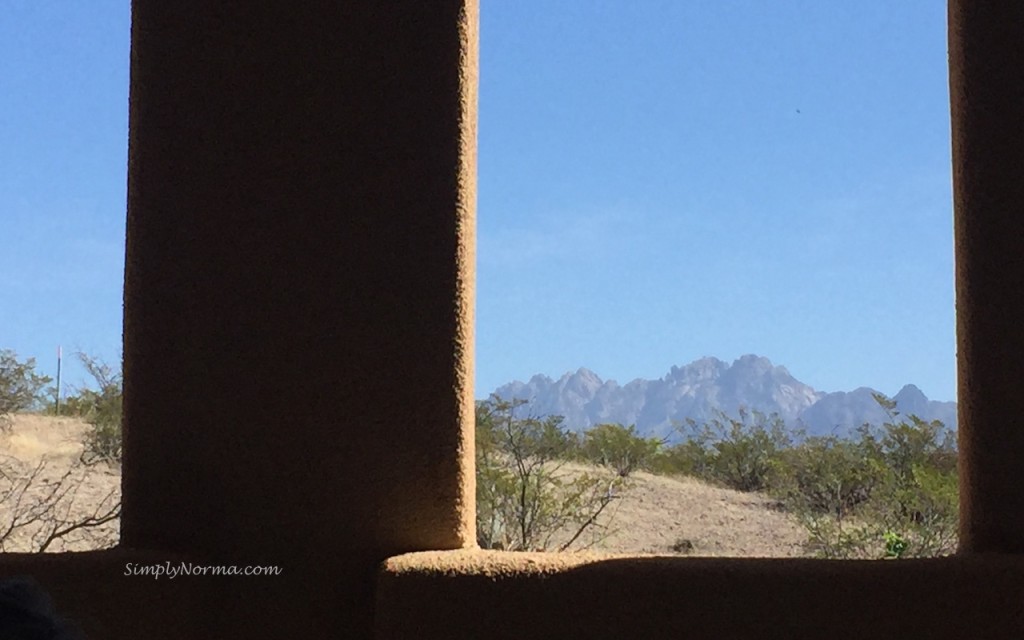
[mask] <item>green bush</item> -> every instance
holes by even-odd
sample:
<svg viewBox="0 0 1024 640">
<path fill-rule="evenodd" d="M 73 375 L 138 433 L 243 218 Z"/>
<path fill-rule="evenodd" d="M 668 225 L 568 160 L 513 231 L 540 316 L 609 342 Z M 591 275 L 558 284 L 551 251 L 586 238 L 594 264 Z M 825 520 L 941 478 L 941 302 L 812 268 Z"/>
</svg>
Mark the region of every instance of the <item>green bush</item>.
<svg viewBox="0 0 1024 640">
<path fill-rule="evenodd" d="M 650 464 L 651 470 L 655 473 L 663 475 L 681 475 L 704 479 L 709 478 L 708 467 L 708 453 L 704 446 L 701 442 L 692 439 L 688 439 L 671 446 L 663 446 L 653 458 Z"/>
<path fill-rule="evenodd" d="M 959 512 L 959 498 L 957 456 L 955 434 L 938 421 L 926 422 L 913 415 L 898 420 L 894 404 L 882 397 L 875 397 L 889 414 L 890 420 L 877 430 L 866 426 L 861 429 L 862 439 L 873 447 L 886 472 L 882 499 L 874 501 L 877 521 L 906 540 L 906 548 L 899 557 L 924 557 L 953 553 L 956 547 Z"/>
<path fill-rule="evenodd" d="M 79 353 L 78 357 L 98 388 L 80 390 L 78 394 L 68 398 L 67 406 L 92 427 L 86 436 L 83 460 L 87 463 L 103 461 L 114 463 L 120 463 L 122 455 L 122 419 L 123 391 L 122 376 L 107 365 L 83 353 Z"/>
<path fill-rule="evenodd" d="M 842 518 L 870 499 L 874 490 L 883 480 L 883 471 L 871 455 L 871 451 L 860 442 L 844 440 L 834 436 L 808 438 L 800 444 L 785 451 L 781 456 L 782 462 L 770 493 L 780 499 L 792 510 L 809 512 L 818 515 L 835 515 Z"/>
<path fill-rule="evenodd" d="M 674 465 L 681 473 L 687 473 L 710 482 L 741 491 L 758 491 L 767 489 L 779 472 L 783 453 L 792 443 L 783 420 L 776 415 L 767 416 L 761 412 L 740 410 L 738 420 L 721 412 L 710 422 L 700 425 L 692 420 L 687 420 L 689 441 L 671 448 L 657 466 L 663 469 Z"/>
<path fill-rule="evenodd" d="M 585 431 L 580 446 L 582 460 L 609 468 L 622 477 L 627 477 L 635 470 L 649 470 L 663 443 L 658 438 L 643 438 L 637 432 L 634 424 L 627 427 L 620 424 L 599 424 Z"/>
<path fill-rule="evenodd" d="M 885 557 L 891 559 L 897 559 L 903 557 L 909 545 L 909 543 L 899 534 L 890 530 L 885 532 L 883 536 L 885 543 Z"/>
<path fill-rule="evenodd" d="M 566 459 L 574 455 L 574 438 L 561 427 L 562 418 L 558 416 L 543 418 L 517 415 L 517 410 L 524 405 L 523 401 L 505 401 L 493 396 L 488 400 L 477 404 L 476 415 L 477 532 L 479 546 L 511 551 L 556 549 L 565 550 L 581 541 L 585 533 L 592 533 L 602 527 L 599 518 L 623 488 L 624 480 L 615 474 L 609 477 L 591 473 L 575 474 L 562 471 Z"/>
<path fill-rule="evenodd" d="M 35 373 L 35 360 L 31 358 L 21 362 L 12 350 L 0 350 L 0 429 L 9 428 L 11 414 L 33 408 L 39 403 L 41 391 L 52 381 L 49 377 L 39 375 Z"/>
<path fill-rule="evenodd" d="M 817 448 L 794 451 L 790 458 L 786 506 L 804 523 L 809 535 L 809 548 L 819 556 L 829 558 L 867 557 L 872 558 L 929 557 L 953 553 L 956 548 L 959 510 L 957 454 L 953 432 L 939 422 L 926 422 L 913 415 L 899 419 L 893 402 L 881 396 L 875 398 L 888 412 L 890 420 L 879 427 L 864 425 L 858 431 L 858 440 L 841 443 L 833 440 L 819 442 Z M 807 482 L 800 484 L 801 473 Z M 820 491 L 831 487 L 832 493 Z M 854 489 L 851 494 L 841 488 Z"/>
</svg>

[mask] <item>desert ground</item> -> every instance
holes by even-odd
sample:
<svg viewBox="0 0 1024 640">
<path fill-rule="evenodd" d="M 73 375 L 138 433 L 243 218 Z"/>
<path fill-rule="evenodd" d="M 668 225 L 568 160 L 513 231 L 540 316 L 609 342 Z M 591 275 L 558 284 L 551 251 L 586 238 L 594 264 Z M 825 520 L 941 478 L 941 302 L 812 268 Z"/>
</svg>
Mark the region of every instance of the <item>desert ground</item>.
<svg viewBox="0 0 1024 640">
<path fill-rule="evenodd" d="M 52 552 L 79 551 L 110 547 L 117 543 L 119 523 L 116 519 L 94 527 L 77 528 L 77 524 L 107 514 L 120 504 L 120 467 L 103 463 L 86 465 L 79 461 L 88 425 L 76 419 L 21 414 L 13 416 L 11 427 L 0 433 L 0 551 L 13 552 L 45 551 Z M 50 536 L 71 528 L 67 533 L 48 542 Z"/>
<path fill-rule="evenodd" d="M 800 556 L 805 535 L 800 525 L 765 496 L 713 487 L 691 478 L 670 478 L 640 472 L 631 475 L 629 488 L 609 507 L 600 537 L 583 536 L 573 548 L 632 554 L 684 554 L 696 556 L 783 557 Z M 23 414 L 14 416 L 11 428 L 0 437 L 0 551 L 37 551 L 51 533 L 88 517 L 105 514 L 120 501 L 120 467 L 104 464 L 85 466 L 79 462 L 88 425 L 76 419 Z M 111 546 L 117 542 L 118 521 L 114 520 L 95 528 L 77 529 L 48 545 L 46 551 L 77 551 Z M 567 465 L 569 470 L 587 470 L 579 465 Z"/>
<path fill-rule="evenodd" d="M 698 556 L 737 557 L 795 557 L 803 555 L 802 543 L 808 538 L 803 528 L 790 516 L 778 510 L 776 503 L 763 495 L 739 492 L 711 486 L 692 478 L 671 478 L 639 472 L 630 475 L 630 485 L 612 507 L 612 517 L 608 525 L 609 535 L 592 546 L 591 550 L 635 554 L 684 554 Z"/>
</svg>

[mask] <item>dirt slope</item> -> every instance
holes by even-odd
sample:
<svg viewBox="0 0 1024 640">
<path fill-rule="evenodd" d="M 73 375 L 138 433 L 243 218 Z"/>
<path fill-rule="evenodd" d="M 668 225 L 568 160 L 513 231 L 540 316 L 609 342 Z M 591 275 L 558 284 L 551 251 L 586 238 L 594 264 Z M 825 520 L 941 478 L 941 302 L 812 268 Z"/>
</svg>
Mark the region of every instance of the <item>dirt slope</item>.
<svg viewBox="0 0 1024 640">
<path fill-rule="evenodd" d="M 594 545 L 591 549 L 628 553 L 677 553 L 673 548 L 678 543 L 688 541 L 692 548 L 683 552 L 689 555 L 747 557 L 793 557 L 802 555 L 801 543 L 807 538 L 804 530 L 791 517 L 777 510 L 772 501 L 763 496 L 713 487 L 691 478 L 670 478 L 644 473 L 636 473 L 630 477 L 631 485 L 623 494 L 616 506 L 610 528 L 612 532 L 605 540 Z"/>
<path fill-rule="evenodd" d="M 800 555 L 804 532 L 790 517 L 774 509 L 770 500 L 762 496 L 712 487 L 690 478 L 677 479 L 639 473 L 631 475 L 629 488 L 610 510 L 609 534 L 600 541 L 582 540 L 593 550 L 633 553 L 671 554 L 676 543 L 687 541 L 693 546 L 684 553 L 704 556 L 783 557 Z M 60 477 L 75 466 L 88 425 L 74 419 L 17 414 L 10 433 L 0 433 L 0 460 L 7 464 L 17 464 L 25 475 L 42 462 L 44 466 L 32 488 L 27 491 L 19 506 L 15 494 L 3 499 L 12 483 L 0 479 L 0 537 L 5 533 L 15 509 L 24 510 L 31 500 L 44 500 Z M 61 510 L 70 499 L 69 515 L 89 515 L 105 499 L 119 500 L 120 468 L 99 465 L 71 478 L 79 482 L 74 494 L 69 494 L 61 504 Z M 2 551 L 33 551 L 33 537 L 38 546 L 38 527 L 26 527 L 11 533 L 2 543 Z M 78 535 L 49 549 L 55 551 L 89 549 L 98 544 L 96 536 Z M 99 539 L 107 546 L 116 540 L 116 528 L 112 522 L 101 529 Z M 568 465 L 568 469 L 587 470 L 580 465 Z"/>
<path fill-rule="evenodd" d="M 0 551 L 19 552 L 40 550 L 51 533 L 100 513 L 104 513 L 120 501 L 120 469 L 104 464 L 86 466 L 78 462 L 88 425 L 72 418 L 56 418 L 32 415 L 15 415 L 11 429 L 0 434 Z M 117 542 L 118 524 L 116 520 L 94 528 L 76 530 L 48 544 L 46 551 L 77 551 L 108 547 Z"/>
</svg>

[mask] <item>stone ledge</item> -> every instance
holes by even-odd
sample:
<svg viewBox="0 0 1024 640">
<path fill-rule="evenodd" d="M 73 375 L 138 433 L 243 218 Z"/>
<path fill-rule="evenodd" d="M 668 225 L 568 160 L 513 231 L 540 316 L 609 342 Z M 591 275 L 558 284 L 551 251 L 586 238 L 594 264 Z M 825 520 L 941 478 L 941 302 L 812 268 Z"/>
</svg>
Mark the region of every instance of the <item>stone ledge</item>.
<svg viewBox="0 0 1024 640">
<path fill-rule="evenodd" d="M 521 553 L 466 550 L 412 553 L 388 559 L 379 570 L 375 627 L 379 638 L 497 639 L 502 638 L 756 638 L 765 637 L 850 639 L 877 638 L 996 639 L 1024 638 L 1024 556 L 962 556 L 939 559 L 891 561 L 819 561 L 807 559 L 756 559 Z"/>
</svg>

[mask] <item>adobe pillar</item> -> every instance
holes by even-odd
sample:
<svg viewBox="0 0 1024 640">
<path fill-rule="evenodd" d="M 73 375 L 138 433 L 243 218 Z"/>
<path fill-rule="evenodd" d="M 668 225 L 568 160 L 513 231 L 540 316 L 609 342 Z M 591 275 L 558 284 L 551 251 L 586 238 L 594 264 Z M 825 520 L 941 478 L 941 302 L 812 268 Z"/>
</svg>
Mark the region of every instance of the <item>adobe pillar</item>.
<svg viewBox="0 0 1024 640">
<path fill-rule="evenodd" d="M 1024 36 L 1024 5 L 1017 0 L 951 0 L 949 4 L 949 30 L 955 224 L 959 424 L 961 453 L 961 550 L 969 552 L 1024 552 L 1024 312 Z"/>
<path fill-rule="evenodd" d="M 241 581 L 217 606 L 256 617 L 247 624 L 271 638 L 269 615 L 291 610 L 311 637 L 325 637 L 346 618 L 370 616 L 372 581 L 379 560 L 411 550 L 458 548 L 475 543 L 472 466 L 472 329 L 476 116 L 476 6 L 474 0 L 398 3 L 314 1 L 134 0 L 131 61 L 129 176 L 124 328 L 125 408 L 123 545 L 195 553 L 213 564 L 279 564 L 290 578 Z M 370 633 L 365 619 L 348 633 Z"/>
</svg>

